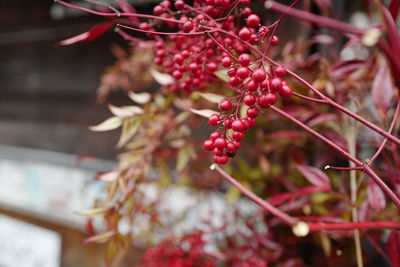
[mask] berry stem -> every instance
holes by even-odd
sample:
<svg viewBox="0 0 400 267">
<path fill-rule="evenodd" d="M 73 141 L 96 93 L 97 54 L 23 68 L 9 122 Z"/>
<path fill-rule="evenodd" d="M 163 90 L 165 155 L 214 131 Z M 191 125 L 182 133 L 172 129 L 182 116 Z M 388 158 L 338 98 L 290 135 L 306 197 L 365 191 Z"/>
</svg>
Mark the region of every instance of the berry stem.
<svg viewBox="0 0 400 267">
<path fill-rule="evenodd" d="M 327 144 L 349 160 L 355 163 L 356 167 L 363 167 L 363 171 L 371 177 L 381 188 L 389 197 L 393 202 L 400 211 L 400 199 L 372 169 L 371 167 L 365 164 L 358 159 L 354 157 L 337 145 L 330 140 L 323 136 L 306 125 L 289 114 L 282 110 L 274 106 L 271 106 L 270 109 L 285 117 L 304 129 L 305 130 Z"/>
<path fill-rule="evenodd" d="M 274 215 L 290 226 L 293 226 L 297 221 L 297 219 L 287 214 L 273 206 L 266 201 L 262 199 L 246 188 L 240 183 L 238 181 L 228 174 L 217 165 L 213 165 L 215 166 L 215 170 L 220 174 L 229 182 L 234 186 L 247 197 L 267 211 Z"/>
</svg>

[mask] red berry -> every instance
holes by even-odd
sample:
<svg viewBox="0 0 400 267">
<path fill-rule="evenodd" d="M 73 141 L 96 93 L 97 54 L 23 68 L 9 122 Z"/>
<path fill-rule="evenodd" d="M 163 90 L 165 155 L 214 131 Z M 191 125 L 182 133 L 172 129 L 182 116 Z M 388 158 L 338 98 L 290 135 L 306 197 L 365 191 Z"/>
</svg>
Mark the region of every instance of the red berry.
<svg viewBox="0 0 400 267">
<path fill-rule="evenodd" d="M 252 75 L 252 79 L 256 82 L 259 83 L 265 80 L 266 78 L 266 73 L 264 69 L 260 68 L 255 70 L 254 71 Z"/>
<path fill-rule="evenodd" d="M 214 141 L 219 137 L 221 136 L 220 132 L 216 131 L 212 132 L 210 135 L 210 139 Z"/>
<path fill-rule="evenodd" d="M 217 69 L 218 68 L 216 63 L 215 62 L 211 62 L 207 64 L 207 69 L 212 72 L 215 72 Z"/>
<path fill-rule="evenodd" d="M 228 56 L 224 57 L 223 57 L 221 61 L 222 66 L 227 68 L 228 66 L 229 68 L 232 63 L 232 61 L 230 57 Z"/>
<path fill-rule="evenodd" d="M 258 97 L 258 103 L 261 107 L 266 108 L 270 106 L 271 105 L 275 104 L 277 100 L 277 95 L 273 93 L 265 93 L 267 94 L 263 94 Z"/>
<path fill-rule="evenodd" d="M 223 154 L 223 149 L 222 149 L 215 147 L 213 150 L 213 154 L 216 156 L 222 156 Z"/>
<path fill-rule="evenodd" d="M 246 27 L 245 27 L 241 29 L 238 34 L 240 39 L 246 41 L 250 39 L 251 38 L 251 34 L 252 34 L 250 29 Z"/>
<path fill-rule="evenodd" d="M 238 150 L 240 147 L 240 142 L 236 140 L 232 141 L 235 145 Z"/>
<path fill-rule="evenodd" d="M 232 102 L 230 100 L 226 99 L 225 99 L 221 101 L 219 105 L 220 109 L 224 111 L 225 111 L 229 110 L 232 106 Z"/>
<path fill-rule="evenodd" d="M 277 77 L 270 79 L 270 87 L 271 91 L 275 92 L 280 90 L 280 89 L 282 86 L 282 79 L 278 77 Z"/>
<path fill-rule="evenodd" d="M 194 62 L 191 62 L 188 67 L 190 71 L 194 72 L 198 70 L 199 68 L 198 64 Z"/>
<path fill-rule="evenodd" d="M 180 10 L 181 9 L 185 8 L 184 7 L 184 1 L 182 0 L 177 0 L 175 3 L 175 7 Z"/>
<path fill-rule="evenodd" d="M 219 120 L 220 122 L 220 116 L 218 114 L 214 114 L 210 116 L 208 120 L 209 124 L 214 126 L 218 125 Z"/>
<path fill-rule="evenodd" d="M 248 119 L 246 118 L 242 118 L 241 120 L 244 126 L 244 131 L 245 131 L 250 128 L 250 124 Z"/>
<path fill-rule="evenodd" d="M 257 117 L 259 114 L 259 109 L 255 106 L 251 107 L 249 107 L 246 112 L 247 116 L 253 118 Z"/>
<path fill-rule="evenodd" d="M 251 106 L 255 104 L 257 99 L 256 98 L 253 94 L 246 94 L 243 99 L 243 101 L 246 105 Z"/>
<path fill-rule="evenodd" d="M 266 79 L 260 83 L 260 88 L 266 89 L 270 87 L 270 81 L 267 79 Z"/>
<path fill-rule="evenodd" d="M 244 17 L 247 17 L 252 14 L 252 10 L 248 7 L 247 7 L 243 9 L 242 14 Z"/>
<path fill-rule="evenodd" d="M 226 150 L 226 155 L 231 158 L 233 158 L 236 154 L 236 150 L 233 151 L 229 150 L 227 152 Z"/>
<path fill-rule="evenodd" d="M 229 77 L 232 77 L 236 75 L 236 68 L 235 67 L 231 67 L 228 71 L 227 73 Z"/>
<path fill-rule="evenodd" d="M 153 12 L 155 15 L 160 15 L 164 12 L 164 8 L 160 5 L 158 5 L 154 7 Z"/>
<path fill-rule="evenodd" d="M 280 95 L 285 98 L 290 96 L 292 95 L 292 91 L 291 87 L 288 86 L 288 85 L 284 85 L 280 88 L 279 93 Z"/>
<path fill-rule="evenodd" d="M 229 84 L 233 86 L 237 86 L 241 84 L 242 84 L 243 81 L 238 77 L 236 76 L 232 76 L 234 77 L 230 77 L 229 82 Z"/>
<path fill-rule="evenodd" d="M 206 150 L 213 150 L 214 148 L 214 141 L 210 139 L 206 139 L 208 140 L 205 140 L 203 144 L 203 148 Z"/>
<path fill-rule="evenodd" d="M 236 74 L 239 78 L 243 79 L 247 78 L 250 74 L 250 70 L 246 67 L 239 67 L 237 70 Z"/>
<path fill-rule="evenodd" d="M 257 90 L 258 90 L 258 83 L 257 83 L 252 79 L 251 79 L 246 83 L 245 88 L 251 92 L 253 92 Z"/>
<path fill-rule="evenodd" d="M 254 28 L 258 27 L 260 23 L 260 18 L 259 16 L 255 14 L 252 14 L 247 17 L 246 23 L 249 27 Z"/>
<path fill-rule="evenodd" d="M 244 133 L 242 132 L 235 131 L 232 133 L 232 137 L 236 140 L 239 141 L 243 139 L 244 137 Z"/>
<path fill-rule="evenodd" d="M 177 70 L 175 70 L 172 74 L 173 77 L 178 80 L 182 78 L 183 75 L 181 71 Z"/>
<path fill-rule="evenodd" d="M 238 61 L 240 65 L 244 66 L 248 66 L 250 64 L 251 60 L 251 59 L 250 55 L 246 53 L 243 53 L 238 57 Z"/>
<path fill-rule="evenodd" d="M 252 0 L 241 0 L 241 4 L 245 5 L 249 5 L 251 1 Z"/>
<path fill-rule="evenodd" d="M 223 123 L 224 127 L 227 127 L 225 128 L 230 129 L 231 128 L 232 120 L 233 119 L 227 118 L 226 117 Z"/>
<path fill-rule="evenodd" d="M 239 119 L 237 119 L 232 122 L 232 126 L 231 126 L 233 130 L 238 132 L 242 132 L 246 130 L 245 128 L 246 128 L 242 121 Z"/>
<path fill-rule="evenodd" d="M 279 37 L 275 35 L 273 37 L 272 35 L 271 42 L 270 40 L 271 45 L 277 45 L 279 42 Z"/>
<path fill-rule="evenodd" d="M 183 31 L 185 32 L 189 32 L 193 30 L 194 26 L 192 22 L 190 21 L 188 21 L 184 23 L 183 26 Z"/>
<path fill-rule="evenodd" d="M 173 58 L 174 62 L 180 65 L 184 62 L 184 59 L 182 55 L 180 54 L 176 54 Z"/>
<path fill-rule="evenodd" d="M 215 138 L 214 145 L 217 149 L 218 148 L 223 149 L 226 145 L 226 140 L 222 137 L 218 137 L 216 140 Z"/>
<path fill-rule="evenodd" d="M 228 142 L 226 148 L 226 150 L 231 151 L 235 151 L 237 149 L 236 145 L 232 142 Z"/>
<path fill-rule="evenodd" d="M 284 76 L 286 73 L 286 68 L 282 66 L 277 66 L 275 69 L 275 74 L 280 77 Z"/>
</svg>

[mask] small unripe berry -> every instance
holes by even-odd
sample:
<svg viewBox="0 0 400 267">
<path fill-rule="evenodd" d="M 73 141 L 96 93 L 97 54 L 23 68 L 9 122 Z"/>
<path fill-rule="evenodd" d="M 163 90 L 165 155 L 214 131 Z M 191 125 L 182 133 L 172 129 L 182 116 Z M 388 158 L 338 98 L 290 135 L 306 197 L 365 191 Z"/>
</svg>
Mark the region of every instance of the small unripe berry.
<svg viewBox="0 0 400 267">
<path fill-rule="evenodd" d="M 226 99 L 222 100 L 219 104 L 219 106 L 221 110 L 225 111 L 229 110 L 232 106 L 232 102 L 230 101 L 231 100 Z"/>
<path fill-rule="evenodd" d="M 249 27 L 254 28 L 258 27 L 260 23 L 260 18 L 259 16 L 255 14 L 252 14 L 247 17 L 246 23 Z"/>
</svg>

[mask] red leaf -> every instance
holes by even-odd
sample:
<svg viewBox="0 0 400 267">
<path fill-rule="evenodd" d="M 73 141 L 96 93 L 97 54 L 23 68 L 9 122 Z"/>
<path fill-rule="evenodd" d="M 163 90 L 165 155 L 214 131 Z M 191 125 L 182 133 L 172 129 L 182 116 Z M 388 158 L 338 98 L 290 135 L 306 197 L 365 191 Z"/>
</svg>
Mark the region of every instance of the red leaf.
<svg viewBox="0 0 400 267">
<path fill-rule="evenodd" d="M 342 60 L 344 61 L 339 61 L 330 67 L 328 71 L 329 75 L 337 77 L 345 76 L 357 70 L 365 65 L 365 61 L 361 60 Z"/>
<path fill-rule="evenodd" d="M 385 119 L 387 111 L 390 106 L 392 98 L 394 93 L 394 89 L 392 83 L 389 73 L 388 67 L 386 65 L 382 65 L 379 69 L 378 73 L 377 73 L 373 82 L 372 89 L 372 98 L 375 105 L 380 115 Z"/>
<path fill-rule="evenodd" d="M 113 24 L 113 22 L 106 22 L 108 23 L 99 24 L 93 27 L 88 31 L 75 36 L 59 42 L 59 45 L 63 46 L 70 45 L 76 43 L 90 41 L 95 39 L 102 35 L 109 29 L 110 29 Z"/>
<path fill-rule="evenodd" d="M 376 183 L 371 180 L 368 184 L 367 189 L 368 201 L 371 207 L 376 210 L 379 211 L 380 211 L 385 208 L 386 204 L 386 199 L 384 194 L 382 190 Z"/>
<path fill-rule="evenodd" d="M 392 16 L 394 21 L 398 20 L 397 19 L 400 5 L 398 4 L 400 4 L 398 0 L 393 0 L 391 2 L 390 1 L 389 10 Z"/>
<path fill-rule="evenodd" d="M 118 4 L 125 13 L 127 13 L 136 14 L 137 12 L 135 8 L 124 0 L 118 0 Z M 130 19 L 133 24 L 133 26 L 138 26 L 140 23 L 139 19 L 137 17 L 133 16 L 129 16 L 128 18 Z"/>
<path fill-rule="evenodd" d="M 319 124 L 324 123 L 331 120 L 336 120 L 338 115 L 330 113 L 326 113 L 317 116 L 313 118 L 309 121 L 307 123 L 308 126 L 312 127 Z"/>
<path fill-rule="evenodd" d="M 389 44 L 393 51 L 392 57 L 397 57 L 398 61 L 399 59 L 398 51 L 400 51 L 400 35 L 397 28 L 396 22 L 394 21 L 392 16 L 388 9 L 381 3 L 380 4 L 382 11 L 383 18 L 384 20 L 387 33 L 387 37 L 389 41 Z"/>
<path fill-rule="evenodd" d="M 331 184 L 328 176 L 323 172 L 319 169 L 309 166 L 304 165 L 296 164 L 296 167 L 303 175 L 309 182 L 318 187 L 328 188 L 330 189 L 331 188 Z"/>
<path fill-rule="evenodd" d="M 400 267 L 400 252 L 399 254 L 400 248 L 400 235 L 398 231 L 394 230 L 392 230 L 390 234 L 386 243 L 386 247 L 388 255 L 391 261 L 391 266 L 394 267 Z"/>
</svg>

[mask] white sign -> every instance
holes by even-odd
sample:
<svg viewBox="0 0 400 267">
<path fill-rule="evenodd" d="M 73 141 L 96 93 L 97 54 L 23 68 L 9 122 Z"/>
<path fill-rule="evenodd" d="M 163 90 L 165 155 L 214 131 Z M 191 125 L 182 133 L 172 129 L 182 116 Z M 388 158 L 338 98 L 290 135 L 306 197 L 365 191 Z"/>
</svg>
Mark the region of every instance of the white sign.
<svg viewBox="0 0 400 267">
<path fill-rule="evenodd" d="M 56 267 L 60 266 L 61 245 L 61 237 L 57 232 L 48 230 L 40 227 L 0 215 L 0 267 L 17 267 L 21 266 L 26 267 Z"/>
</svg>

